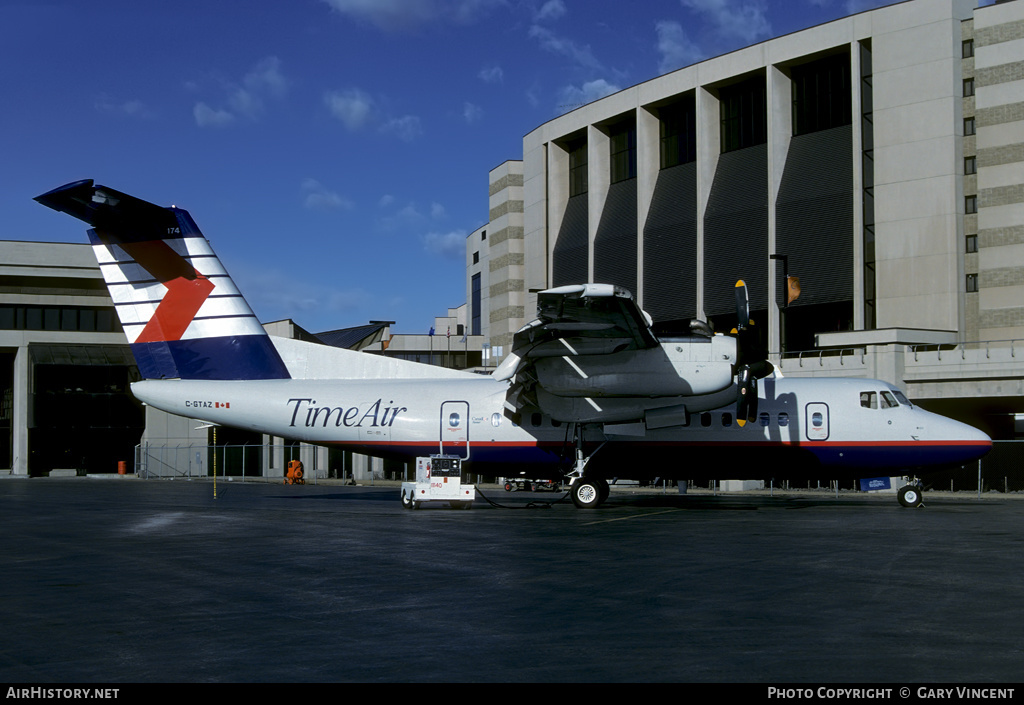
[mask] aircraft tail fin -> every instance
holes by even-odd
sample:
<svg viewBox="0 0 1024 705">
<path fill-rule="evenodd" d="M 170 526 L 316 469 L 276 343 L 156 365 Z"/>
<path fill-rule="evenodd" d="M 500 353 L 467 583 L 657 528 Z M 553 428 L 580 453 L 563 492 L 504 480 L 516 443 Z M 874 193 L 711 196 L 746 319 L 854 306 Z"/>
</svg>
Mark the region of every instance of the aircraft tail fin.
<svg viewBox="0 0 1024 705">
<path fill-rule="evenodd" d="M 89 237 L 120 320 L 142 376 L 148 379 L 174 378 L 215 380 L 289 378 L 288 371 L 275 347 L 187 211 L 173 207 L 162 207 L 85 180 L 67 184 L 37 197 L 36 201 L 53 209 L 67 213 L 91 225 Z"/>
</svg>

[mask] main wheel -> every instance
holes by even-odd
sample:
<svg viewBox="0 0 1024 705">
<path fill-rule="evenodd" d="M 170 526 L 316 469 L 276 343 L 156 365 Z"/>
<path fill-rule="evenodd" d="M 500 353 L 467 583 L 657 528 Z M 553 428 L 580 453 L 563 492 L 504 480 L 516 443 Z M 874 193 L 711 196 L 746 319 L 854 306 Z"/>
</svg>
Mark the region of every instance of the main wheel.
<svg viewBox="0 0 1024 705">
<path fill-rule="evenodd" d="M 920 488 L 914 485 L 906 485 L 898 490 L 898 500 L 901 505 L 905 507 L 919 507 L 923 502 L 923 496 Z"/>
<path fill-rule="evenodd" d="M 598 507 L 601 503 L 603 499 L 599 482 L 585 479 L 578 479 L 572 486 L 571 491 L 572 501 L 577 508 L 584 509 L 590 509 Z"/>
</svg>

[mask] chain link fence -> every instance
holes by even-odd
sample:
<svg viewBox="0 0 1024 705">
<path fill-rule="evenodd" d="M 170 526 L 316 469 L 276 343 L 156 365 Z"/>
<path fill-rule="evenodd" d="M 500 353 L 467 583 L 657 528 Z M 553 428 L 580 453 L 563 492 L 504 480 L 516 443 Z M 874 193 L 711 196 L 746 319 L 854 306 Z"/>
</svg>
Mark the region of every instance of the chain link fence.
<svg viewBox="0 0 1024 705">
<path fill-rule="evenodd" d="M 235 445 L 143 445 L 135 447 L 135 472 L 140 478 L 151 479 L 200 478 L 214 476 L 236 478 L 242 480 L 283 480 L 289 460 L 299 460 L 303 466 L 305 480 L 310 483 L 330 477 L 346 478 L 351 476 L 330 467 L 320 467 L 322 463 L 317 447 L 302 444 L 270 445 L 257 444 Z"/>
<path fill-rule="evenodd" d="M 928 473 L 922 477 L 926 490 L 973 493 L 979 495 L 986 493 L 1024 493 L 1024 441 L 994 441 L 991 452 L 981 459 L 970 464 Z M 819 479 L 777 481 L 774 486 L 782 490 L 816 490 L 849 491 L 861 489 L 859 480 L 830 480 L 824 475 Z M 716 490 L 719 480 L 712 481 L 690 481 L 690 486 Z"/>
<path fill-rule="evenodd" d="M 138 445 L 135 454 L 135 472 L 141 478 L 195 478 L 216 476 L 263 481 L 282 479 L 288 462 L 294 458 L 302 462 L 307 482 L 314 483 L 319 479 L 353 479 L 354 475 L 350 461 L 343 459 L 325 460 L 323 449 L 305 444 L 273 445 L 152 445 Z M 1024 493 L 1024 441 L 994 441 L 991 453 L 974 463 L 925 475 L 926 488 L 938 491 L 967 492 L 978 494 L 993 492 L 1004 493 Z M 857 490 L 859 486 L 855 479 L 838 482 L 824 478 L 804 481 L 789 481 L 775 485 L 781 489 Z M 385 462 L 382 469 L 374 470 L 360 480 L 398 480 L 409 479 L 410 470 L 401 462 Z M 713 486 L 701 481 L 689 481 L 690 487 Z"/>
</svg>

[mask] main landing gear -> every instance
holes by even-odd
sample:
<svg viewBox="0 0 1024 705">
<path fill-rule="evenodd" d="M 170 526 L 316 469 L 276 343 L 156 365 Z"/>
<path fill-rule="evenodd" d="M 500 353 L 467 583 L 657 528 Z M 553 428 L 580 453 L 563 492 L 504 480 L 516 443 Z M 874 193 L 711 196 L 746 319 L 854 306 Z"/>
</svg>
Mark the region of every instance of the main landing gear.
<svg viewBox="0 0 1024 705">
<path fill-rule="evenodd" d="M 585 478 L 573 479 L 570 489 L 572 501 L 577 508 L 584 509 L 598 508 L 608 497 L 610 490 L 608 482 L 602 478 Z"/>
<path fill-rule="evenodd" d="M 914 481 L 902 487 L 898 490 L 897 497 L 900 504 L 905 507 L 915 508 L 923 505 L 923 490 L 920 481 Z"/>
<path fill-rule="evenodd" d="M 603 443 L 588 456 L 584 456 L 584 428 L 582 424 L 576 424 L 574 428 L 575 461 L 573 471 L 567 475 L 567 481 L 570 487 L 570 494 L 575 507 L 582 509 L 591 509 L 599 507 L 609 496 L 610 489 L 607 481 L 603 478 L 585 472 L 586 465 L 601 448 Z"/>
</svg>

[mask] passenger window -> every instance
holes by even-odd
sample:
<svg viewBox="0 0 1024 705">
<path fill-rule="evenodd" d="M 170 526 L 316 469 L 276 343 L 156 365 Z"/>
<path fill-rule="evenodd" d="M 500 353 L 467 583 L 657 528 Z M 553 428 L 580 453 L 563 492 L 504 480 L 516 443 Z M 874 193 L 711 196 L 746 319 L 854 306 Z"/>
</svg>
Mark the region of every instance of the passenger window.
<svg viewBox="0 0 1024 705">
<path fill-rule="evenodd" d="M 723 413 L 721 418 L 722 426 L 725 427 L 732 427 L 732 415 L 729 413 Z"/>
<path fill-rule="evenodd" d="M 778 423 L 780 427 L 784 427 L 788 426 L 789 419 L 788 418 L 788 414 L 784 412 L 780 412 L 778 416 Z"/>
<path fill-rule="evenodd" d="M 875 392 L 860 392 L 860 403 L 862 407 L 874 409 L 878 408 L 876 394 Z"/>
<path fill-rule="evenodd" d="M 534 427 L 539 427 L 542 422 L 542 415 L 536 412 L 531 414 L 531 425 Z"/>
<path fill-rule="evenodd" d="M 759 416 L 760 423 L 762 427 L 768 427 L 770 423 L 770 415 L 766 412 L 762 412 Z"/>
<path fill-rule="evenodd" d="M 891 393 L 887 391 L 881 392 L 882 408 L 894 408 L 898 406 L 898 404 L 895 398 Z"/>
<path fill-rule="evenodd" d="M 712 422 L 712 418 L 710 413 L 705 412 L 701 414 L 701 426 L 707 428 L 705 427 L 710 427 Z"/>
</svg>

